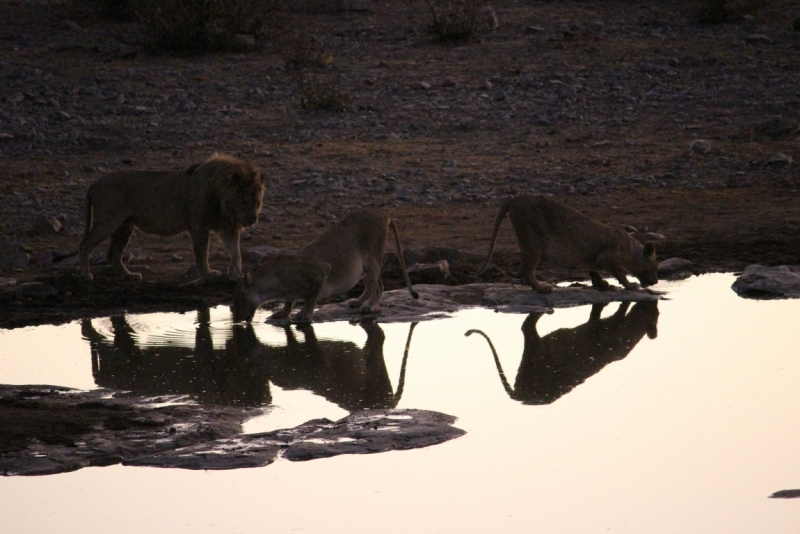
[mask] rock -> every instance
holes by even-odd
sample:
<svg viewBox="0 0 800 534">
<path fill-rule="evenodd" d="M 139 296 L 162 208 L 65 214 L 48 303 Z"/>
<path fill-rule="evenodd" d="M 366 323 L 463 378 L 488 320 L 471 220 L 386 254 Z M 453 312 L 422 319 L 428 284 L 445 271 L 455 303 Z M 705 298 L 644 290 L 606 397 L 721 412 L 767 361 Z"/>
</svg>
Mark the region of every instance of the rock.
<svg viewBox="0 0 800 534">
<path fill-rule="evenodd" d="M 769 37 L 763 34 L 752 34 L 745 37 L 745 42 L 752 44 L 771 44 L 774 42 Z"/>
<path fill-rule="evenodd" d="M 422 81 L 419 85 L 422 89 L 427 90 L 431 88 L 431 84 L 428 82 Z"/>
<path fill-rule="evenodd" d="M 526 34 L 535 34 L 542 33 L 546 30 L 542 27 L 538 26 L 526 26 L 524 30 L 525 35 Z"/>
<path fill-rule="evenodd" d="M 407 248 L 403 254 L 407 266 L 412 266 L 415 264 L 433 264 L 444 260 L 450 265 L 455 265 L 463 261 L 465 257 L 460 251 L 454 248 L 446 247 L 427 246 L 423 247 L 415 247 Z"/>
<path fill-rule="evenodd" d="M 362 410 L 335 422 L 325 419 L 315 419 L 293 428 L 249 435 L 241 434 L 241 423 L 253 415 L 261 415 L 265 411 L 223 406 L 178 403 L 183 399 L 177 395 L 143 397 L 106 389 L 83 392 L 55 386 L 0 386 L 0 420 L 15 419 L 14 432 L 0 433 L 0 473 L 7 476 L 52 474 L 72 471 L 90 466 L 124 465 L 192 469 L 228 469 L 263 466 L 271 463 L 280 455 L 293 462 L 331 457 L 342 454 L 365 454 L 420 448 L 438 444 L 464 435 L 466 431 L 453 427 L 456 417 L 432 411 L 408 409 Z"/>
<path fill-rule="evenodd" d="M 255 50 L 256 46 L 256 41 L 254 35 L 242 34 L 234 34 L 231 44 L 231 50 L 239 52 L 249 52 Z"/>
<path fill-rule="evenodd" d="M 692 262 L 679 258 L 670 258 L 663 261 L 658 264 L 658 276 L 667 276 L 685 271 L 686 271 L 692 266 Z"/>
<path fill-rule="evenodd" d="M 769 120 L 752 124 L 749 128 L 744 128 L 744 135 L 739 136 L 752 141 L 774 141 L 791 139 L 797 135 L 798 125 L 796 121 L 778 117 Z"/>
<path fill-rule="evenodd" d="M 649 290 L 628 291 L 614 286 L 608 291 L 601 291 L 588 287 L 557 287 L 552 293 L 540 293 L 532 291 L 528 286 L 505 284 L 481 284 L 454 286 L 421 284 L 414 287 L 420 296 L 419 300 L 411 299 L 406 288 L 385 292 L 383 296 L 380 311 L 374 316 L 375 320 L 384 323 L 397 322 L 424 321 L 445 317 L 462 309 L 478 307 L 487 307 L 506 313 L 546 312 L 554 308 L 614 302 L 656 301 L 660 298 L 661 293 Z M 347 303 L 332 303 L 321 306 L 315 313 L 314 322 L 322 322 L 363 319 L 358 310 L 348 307 Z"/>
<path fill-rule="evenodd" d="M 794 498 L 800 498 L 800 489 L 793 489 L 789 490 L 781 490 L 776 492 L 772 494 L 769 498 L 781 498 L 785 499 Z M 799 29 L 800 24 L 797 24 L 795 29 Z M 796 19 L 796 23 L 798 22 Z"/>
<path fill-rule="evenodd" d="M 26 298 L 47 298 L 52 297 L 58 294 L 57 290 L 51 286 L 40 282 L 35 281 L 31 282 L 27 282 L 16 285 L 16 291 L 19 296 Z"/>
<path fill-rule="evenodd" d="M 5 277 L 0 277 L 0 288 L 5 288 L 10 287 L 16 285 L 17 281 L 15 278 Z"/>
<path fill-rule="evenodd" d="M 778 152 L 769 157 L 765 163 L 768 166 L 787 166 L 793 164 L 793 158 L 781 152 Z"/>
<path fill-rule="evenodd" d="M 28 268 L 31 258 L 30 254 L 19 252 L 0 254 L 0 267 L 17 268 Z"/>
<path fill-rule="evenodd" d="M 268 257 L 274 256 L 281 252 L 281 249 L 264 245 L 252 247 L 242 253 L 242 259 L 244 262 L 258 264 Z"/>
<path fill-rule="evenodd" d="M 14 139 L 14 136 L 13 135 L 8 133 L 0 132 L 0 141 L 6 140 L 10 140 Z"/>
<path fill-rule="evenodd" d="M 800 266 L 787 266 L 769 267 L 758 265 L 752 265 L 747 267 L 732 285 L 732 289 L 740 296 L 751 298 L 800 298 Z"/>
<path fill-rule="evenodd" d="M 442 83 L 442 87 L 457 87 L 457 83 L 455 79 L 451 77 L 447 77 L 443 79 Z"/>
<path fill-rule="evenodd" d="M 47 267 L 53 264 L 53 254 L 49 252 L 41 252 L 37 254 L 32 258 L 32 262 L 35 266 L 42 267 Z"/>
<path fill-rule="evenodd" d="M 61 232 L 62 228 L 62 223 L 55 217 L 51 215 L 40 215 L 34 221 L 32 230 L 35 235 L 49 235 Z"/>
<path fill-rule="evenodd" d="M 696 153 L 703 154 L 710 152 L 712 146 L 712 142 L 708 140 L 701 139 L 697 139 L 692 142 L 690 146 L 691 151 Z"/>
<path fill-rule="evenodd" d="M 408 268 L 409 277 L 414 284 L 443 284 L 452 277 L 447 260 L 442 260 L 436 263 L 418 263 Z"/>
</svg>

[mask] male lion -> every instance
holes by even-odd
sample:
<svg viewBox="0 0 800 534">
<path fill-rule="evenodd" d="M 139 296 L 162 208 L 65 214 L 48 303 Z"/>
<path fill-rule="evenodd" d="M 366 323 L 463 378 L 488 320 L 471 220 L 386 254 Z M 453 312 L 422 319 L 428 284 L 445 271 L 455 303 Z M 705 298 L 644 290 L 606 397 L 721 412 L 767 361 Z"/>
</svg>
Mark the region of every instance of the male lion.
<svg viewBox="0 0 800 534">
<path fill-rule="evenodd" d="M 606 271 L 616 278 L 625 288 L 631 290 L 638 289 L 639 285 L 627 279 L 626 273 L 633 274 L 644 287 L 658 283 L 657 264 L 655 246 L 651 243 L 642 244 L 620 228 L 614 228 L 582 214 L 576 210 L 551 198 L 538 195 L 520 195 L 504 202 L 496 219 L 488 255 L 477 274 L 481 274 L 487 267 L 492 256 L 500 226 L 508 212 L 517 237 L 522 257 L 520 274 L 537 292 L 551 292 L 554 286 L 536 280 L 535 271 L 541 260 L 550 261 L 553 265 L 588 269 L 593 287 L 606 291 L 610 286 L 600 275 L 598 271 Z"/>
<path fill-rule="evenodd" d="M 350 307 L 359 307 L 362 314 L 377 311 L 383 292 L 383 286 L 380 276 L 384 249 L 389 229 L 392 230 L 402 273 L 410 293 L 414 299 L 419 299 L 408 277 L 397 227 L 388 215 L 377 209 L 363 208 L 353 210 L 344 215 L 340 221 L 333 225 L 321 236 L 301 250 L 293 253 L 282 253 L 267 261 L 252 274 L 248 272 L 236 287 L 232 307 L 233 321 L 251 321 L 257 308 L 263 303 L 270 300 L 283 300 L 285 304 L 283 309 L 272 314 L 270 318 L 280 320 L 289 318 L 296 300 L 304 300 L 304 307 L 295 315 L 295 321 L 301 323 L 311 323 L 316 302 L 351 289 L 363 278 L 366 286 L 361 296 L 348 302 Z"/>
<path fill-rule="evenodd" d="M 83 278 L 90 282 L 93 278 L 90 271 L 89 258 L 91 251 L 107 238 L 111 239 L 107 257 L 113 268 L 124 275 L 140 280 L 141 274 L 130 272 L 122 261 L 123 253 L 136 226 L 144 232 L 169 237 L 188 230 L 192 240 L 196 264 L 202 280 L 219 275 L 218 271 L 210 270 L 208 263 L 209 231 L 218 232 L 230 259 L 227 275 L 238 280 L 242 275 L 239 235 L 242 228 L 251 226 L 257 222 L 265 188 L 262 174 L 250 164 L 227 155 L 216 153 L 207 161 L 182 171 L 120 171 L 103 176 L 90 187 L 86 196 L 86 212 L 85 233 L 77 251 L 58 256 L 53 261 L 59 261 L 78 254 Z"/>
</svg>

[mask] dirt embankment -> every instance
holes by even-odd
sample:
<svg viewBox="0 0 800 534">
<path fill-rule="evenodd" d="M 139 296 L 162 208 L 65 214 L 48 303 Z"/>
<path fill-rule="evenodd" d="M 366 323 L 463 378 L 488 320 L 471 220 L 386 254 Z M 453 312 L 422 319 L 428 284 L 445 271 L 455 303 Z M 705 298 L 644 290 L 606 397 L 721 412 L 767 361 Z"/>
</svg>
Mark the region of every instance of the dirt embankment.
<svg viewBox="0 0 800 534">
<path fill-rule="evenodd" d="M 137 25 L 102 22 L 75 11 L 72 2 L 27 0 L 0 4 L 0 154 L 5 164 L 0 182 L 0 275 L 6 284 L 42 281 L 0 302 L 0 324 L 5 327 L 124 310 L 171 309 L 226 302 L 233 287 L 224 284 L 189 290 L 177 289 L 193 259 L 188 236 L 164 239 L 135 234 L 130 245 L 132 269 L 145 272 L 139 286 L 102 277 L 89 287 L 49 264 L 53 253 L 74 249 L 83 230 L 82 199 L 88 185 L 106 171 L 127 168 L 182 168 L 220 150 L 248 158 L 263 169 L 270 182 L 260 222 L 244 237 L 244 248 L 260 245 L 298 249 L 352 206 L 380 206 L 399 221 L 405 246 L 437 245 L 484 255 L 496 210 L 503 199 L 520 192 L 548 193 L 607 223 L 631 225 L 666 235 L 658 254 L 691 259 L 696 270 L 738 270 L 751 263 L 774 264 L 800 263 L 800 174 L 797 170 L 800 61 L 800 32 L 791 30 L 797 3 L 779 0 L 730 24 L 699 26 L 687 12 L 687 2 L 596 2 L 496 2 L 499 28 L 462 44 L 441 44 L 427 30 L 429 14 L 418 1 L 366 2 L 367 11 L 330 13 L 285 13 L 275 19 L 252 52 L 191 56 L 147 54 L 136 39 Z M 337 85 L 353 103 L 347 112 L 310 111 L 299 108 L 297 74 Z M 519 256 L 508 222 L 500 234 L 497 269 L 478 281 L 473 257 L 453 268 L 451 283 L 511 280 Z M 305 32 L 330 61 L 296 71 L 287 69 L 284 35 Z M 211 262 L 224 266 L 226 256 L 215 242 Z M 544 271 L 558 279 L 582 274 Z M 400 285 L 390 270 L 387 286 Z"/>
</svg>

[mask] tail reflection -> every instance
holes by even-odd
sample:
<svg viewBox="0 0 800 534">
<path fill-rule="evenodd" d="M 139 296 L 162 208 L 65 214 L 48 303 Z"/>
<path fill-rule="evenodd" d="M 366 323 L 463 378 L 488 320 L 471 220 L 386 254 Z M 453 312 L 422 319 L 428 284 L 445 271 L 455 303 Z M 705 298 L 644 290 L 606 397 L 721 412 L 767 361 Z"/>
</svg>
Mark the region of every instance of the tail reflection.
<svg viewBox="0 0 800 534">
<path fill-rule="evenodd" d="M 209 309 L 202 309 L 198 311 L 194 348 L 172 345 L 147 346 L 137 341 L 135 332 L 124 315 L 110 317 L 113 335 L 111 339 L 96 331 L 90 319 L 82 320 L 82 335 L 90 344 L 93 377 L 97 386 L 134 392 L 139 395 L 185 394 L 194 396 L 200 403 L 253 406 L 271 403 L 270 381 L 285 389 L 307 389 L 351 412 L 364 409 L 395 408 L 402 397 L 411 340 L 416 323 L 410 324 L 396 393 L 392 389 L 383 354 L 384 332 L 377 323 L 360 324 L 368 336 L 362 349 L 350 341 L 318 340 L 312 325 L 297 326 L 305 339 L 299 342 L 290 326 L 285 327 L 287 346 L 273 346 L 261 343 L 251 325 L 234 325 L 224 349 L 214 349 L 211 332 Z"/>
<path fill-rule="evenodd" d="M 509 384 L 494 346 L 488 336 L 480 330 L 470 330 L 464 335 L 479 334 L 486 339 L 493 354 L 502 384 L 509 396 L 526 404 L 550 404 L 570 391 L 610 363 L 625 358 L 645 334 L 651 339 L 657 336 L 658 309 L 655 301 L 637 302 L 628 314 L 629 302 L 623 302 L 612 316 L 602 319 L 601 313 L 606 304 L 593 305 L 588 323 L 570 329 L 559 329 L 543 337 L 539 336 L 535 326 L 542 314 L 531 313 L 521 326 L 525 342 L 522 358 L 513 389 Z"/>
<path fill-rule="evenodd" d="M 413 331 L 418 323 L 411 323 L 400 371 L 397 392 L 393 392 L 391 382 L 386 369 L 383 351 L 385 335 L 378 323 L 360 323 L 367 334 L 367 339 L 362 349 L 350 341 L 318 340 L 312 325 L 298 325 L 297 329 L 303 333 L 305 340 L 299 343 L 289 325 L 285 328 L 287 343 L 285 347 L 264 346 L 264 352 L 270 368 L 270 377 L 273 383 L 285 389 L 304 389 L 312 391 L 350 412 L 365 409 L 395 408 L 402 397 L 410 345 Z"/>
</svg>

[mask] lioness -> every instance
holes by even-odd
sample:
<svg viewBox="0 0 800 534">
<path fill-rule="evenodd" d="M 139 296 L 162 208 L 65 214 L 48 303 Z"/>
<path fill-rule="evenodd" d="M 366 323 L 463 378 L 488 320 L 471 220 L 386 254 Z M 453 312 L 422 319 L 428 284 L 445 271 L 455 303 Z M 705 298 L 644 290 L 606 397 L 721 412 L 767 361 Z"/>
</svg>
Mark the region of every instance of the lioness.
<svg viewBox="0 0 800 534">
<path fill-rule="evenodd" d="M 248 272 L 236 287 L 232 307 L 234 321 L 251 321 L 257 308 L 263 303 L 270 300 L 284 300 L 284 308 L 272 314 L 270 319 L 289 319 L 296 300 L 304 300 L 304 307 L 294 318 L 301 323 L 311 322 L 317 301 L 349 290 L 363 278 L 366 286 L 361 296 L 348 302 L 349 306 L 360 308 L 360 313 L 370 313 L 377 310 L 383 293 L 383 286 L 380 276 L 384 249 L 389 229 L 392 230 L 402 273 L 410 293 L 414 299 L 419 299 L 408 277 L 397 227 L 390 217 L 379 209 L 363 208 L 350 211 L 318 238 L 300 251 L 292 253 L 282 253 L 267 261 L 252 274 Z"/>
<path fill-rule="evenodd" d="M 658 283 L 657 264 L 655 246 L 651 243 L 642 244 L 620 228 L 614 228 L 589 217 L 566 205 L 551 198 L 538 195 L 520 195 L 504 202 L 496 219 L 488 255 L 476 274 L 481 274 L 487 267 L 492 256 L 500 226 L 508 212 L 517 237 L 522 257 L 520 274 L 537 292 L 551 292 L 554 286 L 536 280 L 535 271 L 542 259 L 559 266 L 588 269 L 593 287 L 606 291 L 610 286 L 600 275 L 598 271 L 606 271 L 616 278 L 625 288 L 631 290 L 638 289 L 640 285 L 627 280 L 626 273 L 633 274 L 644 287 Z"/>
<path fill-rule="evenodd" d="M 140 280 L 141 274 L 130 272 L 122 261 L 123 254 L 135 227 L 154 235 L 171 236 L 188 230 L 192 240 L 196 264 L 202 279 L 220 275 L 218 271 L 210 270 L 208 263 L 209 231 L 217 231 L 230 258 L 227 274 L 232 278 L 241 278 L 242 274 L 239 235 L 242 228 L 252 226 L 257 221 L 265 188 L 262 174 L 250 164 L 230 156 L 216 153 L 204 163 L 192 166 L 182 171 L 122 171 L 105 175 L 91 185 L 86 196 L 85 217 L 85 233 L 77 251 L 57 256 L 55 262 L 78 254 L 83 278 L 90 282 L 93 278 L 89 264 L 89 253 L 107 238 L 111 239 L 107 257 L 113 268 L 124 275 Z"/>
</svg>

